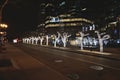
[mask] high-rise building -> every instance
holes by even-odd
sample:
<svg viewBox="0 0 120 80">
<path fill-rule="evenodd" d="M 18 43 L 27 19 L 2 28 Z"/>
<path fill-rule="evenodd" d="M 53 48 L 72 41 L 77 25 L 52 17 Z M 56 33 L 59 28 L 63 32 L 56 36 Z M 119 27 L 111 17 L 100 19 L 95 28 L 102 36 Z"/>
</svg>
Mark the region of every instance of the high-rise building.
<svg viewBox="0 0 120 80">
<path fill-rule="evenodd" d="M 42 15 L 45 15 L 44 16 L 43 24 L 44 23 L 46 28 L 50 27 L 51 25 L 52 27 L 52 28 L 56 26 L 62 27 L 68 25 L 67 23 L 66 25 L 66 21 L 64 25 L 64 22 L 59 22 L 59 21 L 67 19 L 70 20 L 71 19 L 78 18 L 76 19 L 82 18 L 92 21 L 96 26 L 97 24 L 97 28 L 101 28 L 105 26 L 107 24 L 116 20 L 116 18 L 120 11 L 119 12 L 120 7 L 120 5 L 119 7 L 120 2 L 117 1 L 119 0 L 109 0 L 101 1 L 91 0 L 93 1 L 89 0 L 50 0 L 52 1 L 45 2 L 45 3 L 41 5 L 41 13 L 42 13 L 41 17 L 43 17 Z M 74 20 L 72 23 L 69 21 L 67 22 L 72 25 L 80 24 L 82 23 L 79 22 L 73 24 Z M 62 15 L 67 15 L 67 17 L 59 17 Z M 52 20 L 50 20 L 51 21 L 56 21 L 54 22 L 50 22 L 49 23 L 49 19 L 51 19 L 52 16 Z M 77 26 L 82 29 L 83 28 L 78 25 Z M 53 26 L 53 25 L 55 22 L 55 25 Z M 59 25 L 57 24 L 58 22 L 59 24 Z M 61 23 L 62 25 L 62 26 L 60 25 Z M 64 30 L 66 30 L 65 27 Z M 84 26 L 83 29 L 84 31 Z"/>
</svg>

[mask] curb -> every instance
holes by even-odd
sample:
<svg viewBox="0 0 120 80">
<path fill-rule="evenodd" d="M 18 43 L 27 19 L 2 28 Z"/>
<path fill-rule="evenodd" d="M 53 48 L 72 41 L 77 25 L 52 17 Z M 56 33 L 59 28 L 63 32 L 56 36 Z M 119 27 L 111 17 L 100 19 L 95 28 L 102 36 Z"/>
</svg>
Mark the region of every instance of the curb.
<svg viewBox="0 0 120 80">
<path fill-rule="evenodd" d="M 92 52 L 96 52 L 99 53 L 101 52 L 95 51 L 91 51 L 87 50 L 83 51 L 80 50 L 78 51 L 74 49 L 73 51 L 71 48 L 63 49 L 61 47 L 57 48 L 49 46 L 40 46 L 42 47 L 55 49 L 60 50 L 71 52 L 78 53 L 79 54 L 92 56 L 105 58 L 113 60 L 120 61 L 120 58 L 117 58 L 113 56 L 112 55 L 112 53 L 107 53 L 110 54 L 111 54 L 111 56 L 110 55 L 106 55 L 101 53 L 101 54 L 96 54 Z M 87 51 L 89 52 L 84 52 Z M 108 52 L 103 52 L 106 53 Z"/>
</svg>

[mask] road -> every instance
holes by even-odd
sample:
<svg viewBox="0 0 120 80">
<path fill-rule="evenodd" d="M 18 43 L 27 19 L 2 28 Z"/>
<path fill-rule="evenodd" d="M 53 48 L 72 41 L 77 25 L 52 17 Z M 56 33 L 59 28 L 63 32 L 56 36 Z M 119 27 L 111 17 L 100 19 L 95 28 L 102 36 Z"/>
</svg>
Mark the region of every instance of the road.
<svg viewBox="0 0 120 80">
<path fill-rule="evenodd" d="M 118 60 L 114 60 L 106 58 L 92 56 L 80 54 L 73 52 L 69 52 L 64 50 L 64 51 L 56 49 L 49 48 L 47 47 L 31 45 L 14 45 L 18 47 L 25 52 L 41 62 L 46 65 L 65 76 L 66 76 L 72 80 L 120 80 L 120 61 Z"/>
</svg>

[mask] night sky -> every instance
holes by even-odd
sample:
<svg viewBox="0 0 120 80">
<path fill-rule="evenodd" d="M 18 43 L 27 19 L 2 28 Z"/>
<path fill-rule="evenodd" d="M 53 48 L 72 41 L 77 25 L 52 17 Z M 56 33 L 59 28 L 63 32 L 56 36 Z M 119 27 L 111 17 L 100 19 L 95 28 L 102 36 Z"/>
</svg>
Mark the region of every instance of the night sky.
<svg viewBox="0 0 120 80">
<path fill-rule="evenodd" d="M 22 33 L 26 31 L 33 30 L 37 27 L 38 23 L 38 13 L 39 9 L 37 0 L 36 1 L 32 0 L 9 0 L 8 4 L 4 7 L 3 11 L 2 22 L 8 24 L 8 30 L 7 28 L 8 37 L 11 38 L 15 38 L 21 34 Z"/>
<path fill-rule="evenodd" d="M 15 38 L 22 33 L 27 31 L 36 29 L 38 24 L 41 22 L 38 22 L 40 17 L 38 16 L 39 14 L 40 4 L 44 2 L 51 2 L 49 1 L 60 2 L 57 0 L 9 0 L 7 5 L 4 7 L 3 11 L 2 22 L 6 23 L 7 25 L 8 23 L 8 27 L 7 32 L 9 37 L 11 38 Z M 109 6 L 107 7 L 114 5 L 119 2 L 119 1 L 115 3 L 112 2 L 115 0 L 105 0 L 104 2 L 100 0 L 87 0 L 83 0 L 83 6 L 85 6 L 85 7 L 93 9 L 93 12 L 92 11 L 88 11 L 93 13 L 90 13 L 93 15 L 91 16 L 96 16 L 96 15 L 100 16 L 98 15 L 104 12 L 101 10 L 108 11 L 103 9 L 107 6 Z M 4 1 L 6 0 L 0 0 L 0 6 Z M 73 0 L 67 0 L 70 2 Z M 84 1 L 86 2 L 85 4 Z M 60 0 L 62 1 L 64 0 Z M 55 2 L 54 4 L 56 4 Z M 67 5 L 69 5 L 68 3 Z"/>
</svg>

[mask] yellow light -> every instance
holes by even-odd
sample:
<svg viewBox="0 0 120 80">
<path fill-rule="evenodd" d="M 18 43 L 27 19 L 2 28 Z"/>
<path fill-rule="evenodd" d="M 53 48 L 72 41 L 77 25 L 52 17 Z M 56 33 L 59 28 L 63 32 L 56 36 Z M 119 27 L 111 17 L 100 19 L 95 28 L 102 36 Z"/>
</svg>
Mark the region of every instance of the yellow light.
<svg viewBox="0 0 120 80">
<path fill-rule="evenodd" d="M 0 32 L 0 34 L 4 34 L 4 32 Z"/>
<path fill-rule="evenodd" d="M 76 33 L 76 36 L 80 36 L 80 34 L 78 33 Z"/>
<path fill-rule="evenodd" d="M 9 26 L 6 24 L 0 24 L 0 28 L 7 28 Z"/>
</svg>

